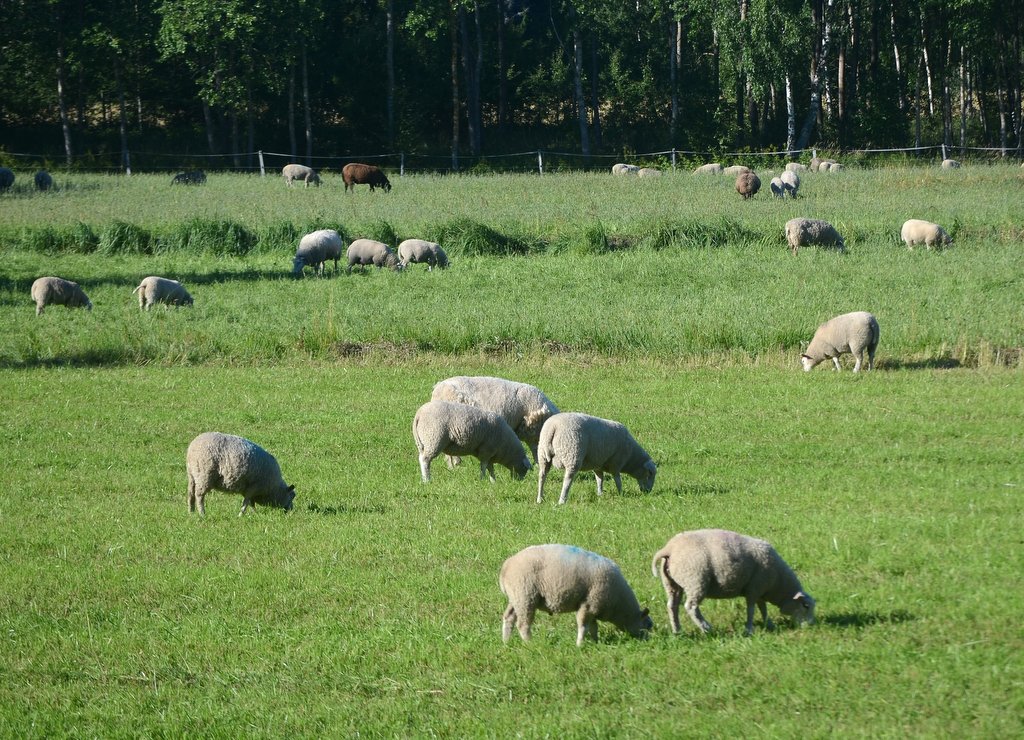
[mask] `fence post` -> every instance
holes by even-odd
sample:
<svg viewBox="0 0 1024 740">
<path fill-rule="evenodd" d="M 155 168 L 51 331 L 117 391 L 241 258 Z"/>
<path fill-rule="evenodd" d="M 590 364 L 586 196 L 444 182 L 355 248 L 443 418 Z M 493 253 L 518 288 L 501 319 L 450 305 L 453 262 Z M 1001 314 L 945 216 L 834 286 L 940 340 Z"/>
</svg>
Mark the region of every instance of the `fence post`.
<svg viewBox="0 0 1024 740">
<path fill-rule="evenodd" d="M 947 152 L 946 145 L 944 142 L 941 146 L 942 154 L 942 158 L 943 160 L 947 159 Z"/>
<path fill-rule="evenodd" d="M 400 153 L 400 172 L 399 174 L 400 178 L 405 176 L 404 175 L 404 152 Z"/>
<path fill-rule="evenodd" d="M 537 154 L 538 164 L 538 170 L 540 175 L 543 175 L 543 166 L 542 151 L 538 150 Z"/>
<path fill-rule="evenodd" d="M 676 168 L 676 150 L 673 148 L 671 152 L 671 165 L 673 170 L 677 169 Z"/>
<path fill-rule="evenodd" d="M 126 176 L 131 176 L 131 171 L 130 154 L 129 150 L 125 149 L 124 152 L 124 160 L 125 172 Z"/>
<path fill-rule="evenodd" d="M 812 159 L 818 158 L 817 157 L 817 155 L 816 148 L 812 148 Z"/>
<path fill-rule="evenodd" d="M 258 153 L 260 172 L 261 177 L 265 177 L 265 171 L 264 154 L 262 150 L 259 150 Z"/>
</svg>

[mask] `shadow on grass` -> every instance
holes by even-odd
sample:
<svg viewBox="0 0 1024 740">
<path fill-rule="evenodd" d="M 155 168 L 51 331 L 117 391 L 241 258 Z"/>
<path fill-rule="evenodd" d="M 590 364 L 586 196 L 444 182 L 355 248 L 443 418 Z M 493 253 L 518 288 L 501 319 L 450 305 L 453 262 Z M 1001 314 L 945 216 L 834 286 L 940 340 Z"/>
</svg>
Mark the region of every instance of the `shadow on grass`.
<svg viewBox="0 0 1024 740">
<path fill-rule="evenodd" d="M 361 505 L 363 504 L 349 505 L 345 504 L 335 505 L 322 505 L 315 502 L 308 502 L 306 508 L 310 513 L 328 516 L 351 514 L 383 514 L 387 512 L 386 508 L 383 504 Z"/>
<path fill-rule="evenodd" d="M 920 360 L 915 360 L 905 361 L 897 359 L 887 359 L 876 366 L 875 370 L 887 371 L 910 370 L 943 369 L 953 369 L 963 367 L 963 363 L 957 359 L 949 357 L 939 357 Z"/>
<path fill-rule="evenodd" d="M 828 615 L 819 621 L 822 625 L 839 628 L 858 628 L 888 624 L 900 624 L 915 621 L 919 618 L 904 610 L 897 610 L 888 613 L 874 612 L 860 612 L 833 614 Z"/>
<path fill-rule="evenodd" d="M 113 367 L 144 364 L 137 356 L 127 354 L 117 350 L 90 350 L 58 357 L 39 358 L 35 357 L 24 360 L 13 360 L 9 358 L 0 358 L 0 369 L 9 370 L 25 370 L 76 367 L 83 368 Z"/>
</svg>

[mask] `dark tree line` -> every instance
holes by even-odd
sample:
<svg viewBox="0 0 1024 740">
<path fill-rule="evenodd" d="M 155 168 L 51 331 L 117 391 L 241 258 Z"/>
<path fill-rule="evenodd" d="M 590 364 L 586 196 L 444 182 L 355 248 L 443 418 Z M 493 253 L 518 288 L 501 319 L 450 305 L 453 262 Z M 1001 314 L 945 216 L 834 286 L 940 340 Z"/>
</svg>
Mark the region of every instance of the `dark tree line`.
<svg viewBox="0 0 1024 740">
<path fill-rule="evenodd" d="M 69 163 L 88 150 L 124 151 L 145 146 L 195 153 L 252 152 L 256 147 L 289 153 L 300 160 L 321 153 L 408 151 L 476 155 L 542 148 L 589 154 L 669 149 L 801 148 L 813 144 L 843 148 L 923 145 L 996 146 L 1021 154 L 1024 0 L 533 0 L 0 0 L 0 147 L 64 153 Z"/>
</svg>

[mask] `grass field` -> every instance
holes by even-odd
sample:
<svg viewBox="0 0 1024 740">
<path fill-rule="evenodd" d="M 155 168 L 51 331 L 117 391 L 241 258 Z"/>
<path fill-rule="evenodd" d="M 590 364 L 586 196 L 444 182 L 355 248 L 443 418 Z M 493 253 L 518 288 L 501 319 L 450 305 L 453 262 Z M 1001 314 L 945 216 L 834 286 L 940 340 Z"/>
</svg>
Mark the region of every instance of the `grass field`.
<svg viewBox="0 0 1024 740">
<path fill-rule="evenodd" d="M 1015 736 L 1024 731 L 1024 633 L 1020 630 L 1024 467 L 1024 312 L 1020 174 L 997 167 L 963 171 L 851 172 L 844 180 L 807 177 L 801 202 L 741 201 L 724 183 L 668 176 L 652 183 L 586 176 L 407 178 L 389 194 L 344 196 L 336 182 L 309 193 L 253 178 L 212 177 L 205 189 L 172 190 L 161 177 L 118 180 L 71 175 L 56 194 L 0 196 L 0 440 L 9 495 L 0 498 L 0 736 L 285 735 L 662 737 L 708 735 Z M 592 479 L 577 480 L 567 506 L 556 506 L 559 475 L 549 478 L 545 504 L 536 505 L 536 476 L 482 483 L 472 462 L 450 472 L 437 460 L 431 485 L 420 484 L 410 419 L 438 379 L 461 373 L 507 376 L 540 386 L 559 406 L 624 421 L 660 466 L 655 489 L 642 495 L 631 478 L 598 500 Z M 713 636 L 669 634 L 661 585 L 650 573 L 650 556 L 679 530 L 711 526 L 741 531 L 773 541 L 818 602 L 818 624 L 742 637 L 743 601 L 705 602 Z M 568 542 L 614 558 L 655 620 L 655 633 L 643 643 L 602 624 L 600 642 L 576 649 L 573 616 L 538 617 L 532 643 L 501 644 L 498 568 L 511 553 L 540 542 Z M 446 272 L 369 273 L 294 280 L 286 276 L 294 243 L 264 238 L 336 223 L 351 237 L 365 227 L 409 235 L 467 218 L 530 247 L 518 256 L 475 255 L 469 240 Z M 240 496 L 212 493 L 206 519 L 186 515 L 184 451 L 196 433 L 213 429 L 243 435 L 274 452 L 298 494 L 292 514 L 260 509 L 239 519 Z M 883 336 L 875 373 L 799 372 L 799 343 L 830 315 L 864 307 L 878 315 Z M 847 225 L 849 253 L 784 252 L 780 224 L 794 215 L 822 216 Z M 43 273 L 81 281 L 96 306 L 92 312 L 52 308 L 36 319 L 27 287 Z M 148 273 L 181 278 L 197 299 L 193 309 L 140 313 L 130 291 Z M 933 217 L 957 232 L 957 246 L 944 252 L 905 251 L 891 232 L 908 216 Z M 99 237 L 116 219 L 148 234 L 148 250 L 85 248 L 60 242 L 82 224 Z M 168 240 L 193 219 L 251 227 L 247 250 Z"/>
</svg>

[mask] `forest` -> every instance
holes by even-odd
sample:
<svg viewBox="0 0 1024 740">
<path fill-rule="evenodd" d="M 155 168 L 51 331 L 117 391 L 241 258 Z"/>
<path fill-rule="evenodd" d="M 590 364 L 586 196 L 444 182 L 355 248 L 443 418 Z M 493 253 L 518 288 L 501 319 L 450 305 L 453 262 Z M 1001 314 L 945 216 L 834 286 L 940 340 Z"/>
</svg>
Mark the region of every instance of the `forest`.
<svg viewBox="0 0 1024 740">
<path fill-rule="evenodd" d="M 285 153 L 297 160 L 398 151 L 437 155 L 441 168 L 459 169 L 467 160 L 541 148 L 580 154 L 583 167 L 591 156 L 676 149 L 697 152 L 910 147 L 993 148 L 997 154 L 1021 156 L 1024 0 L 629 0 L 215 0 L 0 0 L 0 156 L 8 165 L 19 151 L 49 157 L 53 166 L 124 168 L 128 150 L 223 156 L 224 168 L 247 166 L 255 149 Z"/>
</svg>

